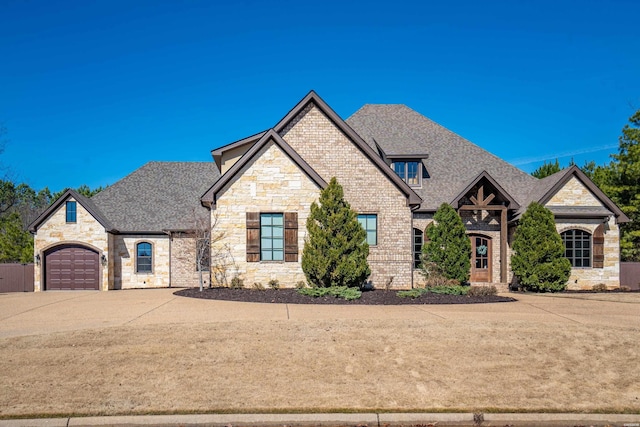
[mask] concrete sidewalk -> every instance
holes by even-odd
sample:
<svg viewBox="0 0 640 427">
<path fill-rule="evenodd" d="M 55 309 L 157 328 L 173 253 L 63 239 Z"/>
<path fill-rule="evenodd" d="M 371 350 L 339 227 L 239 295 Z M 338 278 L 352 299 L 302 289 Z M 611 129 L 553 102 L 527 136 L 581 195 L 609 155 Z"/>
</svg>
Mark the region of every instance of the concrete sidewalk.
<svg viewBox="0 0 640 427">
<path fill-rule="evenodd" d="M 325 426 L 329 427 L 348 426 L 386 427 L 405 426 L 467 426 L 472 427 L 485 426 L 542 427 L 606 426 L 615 427 L 640 427 L 640 415 L 618 414 L 579 414 L 575 413 L 557 414 L 534 413 L 518 414 L 509 413 L 497 414 L 451 413 L 368 413 L 346 414 L 213 414 L 191 415 L 169 415 L 56 418 L 13 420 L 0 420 L 0 427 L 51 427 L 84 426 L 88 427 L 99 426 L 154 426 L 171 427 L 188 426 L 233 427 L 246 426 L 275 427 L 286 426 Z"/>
<path fill-rule="evenodd" d="M 0 338 L 6 337 L 41 334 L 128 325 L 144 325 L 178 323 L 210 323 L 249 320 L 311 320 L 334 319 L 417 319 L 437 322 L 449 319 L 480 321 L 521 321 L 572 323 L 601 326 L 640 327 L 640 293 L 558 295 L 546 294 L 508 294 L 519 301 L 511 303 L 456 305 L 357 306 L 305 305 L 245 303 L 187 298 L 173 295 L 175 289 L 126 290 L 105 292 L 91 291 L 20 293 L 0 294 Z"/>
</svg>

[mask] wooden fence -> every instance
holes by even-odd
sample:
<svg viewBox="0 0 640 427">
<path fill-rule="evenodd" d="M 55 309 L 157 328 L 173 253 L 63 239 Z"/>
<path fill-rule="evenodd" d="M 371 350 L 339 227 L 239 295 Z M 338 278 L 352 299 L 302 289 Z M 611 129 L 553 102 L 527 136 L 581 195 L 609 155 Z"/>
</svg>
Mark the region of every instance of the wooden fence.
<svg viewBox="0 0 640 427">
<path fill-rule="evenodd" d="M 620 262 L 620 286 L 627 286 L 633 290 L 640 290 L 640 262 Z"/>
<path fill-rule="evenodd" d="M 34 292 L 34 264 L 0 264 L 0 293 L 13 292 Z"/>
</svg>

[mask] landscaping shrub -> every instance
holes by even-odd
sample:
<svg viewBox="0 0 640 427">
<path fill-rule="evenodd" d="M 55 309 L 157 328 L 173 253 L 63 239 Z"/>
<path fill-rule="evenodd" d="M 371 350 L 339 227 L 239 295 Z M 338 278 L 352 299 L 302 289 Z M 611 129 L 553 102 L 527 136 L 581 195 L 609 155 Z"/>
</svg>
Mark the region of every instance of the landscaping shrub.
<svg viewBox="0 0 640 427">
<path fill-rule="evenodd" d="M 308 234 L 304 247 L 302 257 L 302 268 L 310 285 L 320 287 L 362 287 L 370 273 L 367 257 L 369 253 L 369 247 L 366 241 L 366 232 L 358 222 L 356 212 L 352 210 L 348 202 L 344 199 L 343 190 L 334 177 L 325 189 L 320 192 L 319 203 L 312 203 L 310 213 L 306 223 Z"/>
<path fill-rule="evenodd" d="M 253 285 L 253 289 L 258 290 L 265 290 L 264 284 L 263 286 L 260 282 L 254 282 Z"/>
<path fill-rule="evenodd" d="M 277 279 L 273 279 L 268 282 L 268 286 L 272 289 L 274 290 L 278 290 L 280 289 L 280 285 L 278 280 Z"/>
<path fill-rule="evenodd" d="M 404 298 L 417 298 L 425 294 L 430 293 L 438 294 L 457 295 L 467 295 L 471 287 L 467 286 L 455 285 L 457 286 L 433 286 L 422 288 L 417 288 L 409 290 L 398 291 L 397 296 Z"/>
<path fill-rule="evenodd" d="M 415 289 L 407 290 L 402 290 L 397 292 L 397 296 L 403 298 L 417 298 L 421 296 L 425 293 L 423 288 L 413 288 Z"/>
<path fill-rule="evenodd" d="M 295 286 L 297 290 L 298 289 L 303 289 L 307 287 L 305 282 L 303 281 L 298 281 Z"/>
<path fill-rule="evenodd" d="M 296 291 L 302 295 L 314 297 L 321 297 L 329 295 L 337 298 L 341 298 L 347 300 L 353 300 L 361 298 L 362 293 L 359 289 L 352 287 L 343 286 L 339 287 L 315 287 L 299 289 Z"/>
<path fill-rule="evenodd" d="M 595 285 L 592 288 L 593 291 L 598 292 L 607 292 L 608 290 L 608 289 L 606 285 L 602 283 Z"/>
<path fill-rule="evenodd" d="M 468 296 L 490 296 L 497 295 L 497 288 L 493 285 L 489 285 L 491 286 L 476 286 L 470 287 L 467 293 Z"/>
<path fill-rule="evenodd" d="M 244 288 L 244 280 L 237 276 L 234 276 L 231 281 L 231 283 L 230 287 L 233 289 L 240 289 Z"/>
<path fill-rule="evenodd" d="M 569 260 L 564 257 L 564 246 L 561 238 L 556 229 L 553 214 L 547 208 L 536 202 L 532 202 L 523 215 L 515 232 L 511 264 L 514 274 L 518 279 L 519 284 L 526 290 L 541 292 L 556 292 L 564 290 L 570 274 L 571 266 Z"/>
<path fill-rule="evenodd" d="M 438 209 L 433 217 L 435 222 L 426 228 L 427 241 L 422 248 L 423 255 L 420 269 L 427 280 L 440 276 L 447 279 L 455 280 L 458 284 L 465 282 L 469 279 L 470 269 L 471 244 L 462 220 L 458 214 L 450 205 L 443 203 Z"/>
</svg>

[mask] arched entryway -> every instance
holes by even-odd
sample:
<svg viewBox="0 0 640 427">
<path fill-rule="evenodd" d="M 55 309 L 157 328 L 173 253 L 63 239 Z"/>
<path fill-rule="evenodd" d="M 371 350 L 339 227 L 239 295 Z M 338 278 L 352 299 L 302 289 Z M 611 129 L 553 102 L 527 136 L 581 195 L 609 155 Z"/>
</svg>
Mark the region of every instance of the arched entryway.
<svg viewBox="0 0 640 427">
<path fill-rule="evenodd" d="M 99 255 L 97 251 L 78 244 L 62 244 L 54 247 L 46 251 L 44 255 L 44 278 L 45 290 L 98 290 L 100 280 Z"/>
<path fill-rule="evenodd" d="M 490 237 L 482 235 L 470 235 L 471 245 L 471 261 L 470 282 L 492 282 L 492 240 Z"/>
</svg>

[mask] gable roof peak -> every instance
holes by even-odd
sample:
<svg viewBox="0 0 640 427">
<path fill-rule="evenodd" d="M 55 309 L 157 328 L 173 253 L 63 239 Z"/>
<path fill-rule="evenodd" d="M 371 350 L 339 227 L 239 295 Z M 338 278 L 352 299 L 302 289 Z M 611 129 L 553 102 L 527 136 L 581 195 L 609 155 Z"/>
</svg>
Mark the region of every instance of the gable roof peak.
<svg viewBox="0 0 640 427">
<path fill-rule="evenodd" d="M 201 196 L 201 200 L 202 204 L 215 204 L 217 194 L 234 176 L 238 174 L 245 165 L 251 161 L 264 146 L 272 141 L 284 151 L 287 156 L 321 188 L 325 188 L 327 183 L 274 129 L 268 129 L 258 141 L 254 143 L 250 149 L 216 182 Z"/>
<path fill-rule="evenodd" d="M 614 214 L 618 223 L 624 223 L 629 222 L 628 216 L 600 189 L 595 184 L 578 166 L 572 165 L 538 181 L 538 185 L 542 187 L 542 196 L 535 197 L 540 204 L 545 205 L 561 188 L 565 186 L 570 179 L 574 177 L 580 181 L 600 202 Z"/>
<path fill-rule="evenodd" d="M 52 213 L 59 209 L 61 205 L 70 199 L 73 199 L 82 206 L 104 227 L 107 232 L 117 232 L 109 220 L 104 215 L 92 200 L 82 195 L 73 189 L 67 188 L 61 196 L 60 196 L 28 226 L 28 230 L 32 233 L 36 233 L 38 228 L 43 222 L 47 220 Z"/>
</svg>

